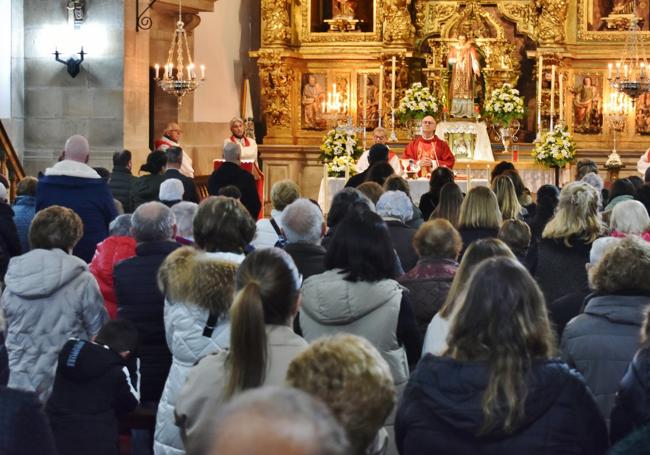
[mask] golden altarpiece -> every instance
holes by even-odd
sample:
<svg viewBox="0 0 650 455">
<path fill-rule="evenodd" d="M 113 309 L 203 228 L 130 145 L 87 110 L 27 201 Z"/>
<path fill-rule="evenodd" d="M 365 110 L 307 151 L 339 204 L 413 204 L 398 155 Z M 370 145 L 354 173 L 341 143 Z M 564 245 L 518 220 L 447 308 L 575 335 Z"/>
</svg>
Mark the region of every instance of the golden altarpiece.
<svg viewBox="0 0 650 455">
<path fill-rule="evenodd" d="M 627 25 L 632 18 L 638 17 L 644 34 L 648 36 L 649 9 L 645 3 L 633 11 L 629 0 L 478 0 L 456 1 L 417 0 L 261 0 L 262 47 L 250 54 L 257 59 L 265 134 L 261 148 L 269 185 L 283 177 L 297 180 L 307 195 L 314 196 L 323 172 L 318 159 L 318 148 L 326 131 L 334 124 L 327 108 L 332 95 L 340 101 L 340 112 L 357 126 L 364 124 L 368 131 L 380 124 L 398 140 L 390 146 L 399 153 L 410 138 L 410 128 L 391 117 L 393 89 L 396 105 L 406 89 L 415 82 L 426 84 L 449 104 L 447 96 L 450 79 L 449 53 L 463 34 L 477 51 L 480 62 L 480 85 L 475 100 L 477 114 L 486 93 L 506 82 L 515 85 L 525 97 L 527 112 L 518 134 L 521 166 L 534 166 L 529 157 L 538 130 L 548 131 L 552 112 L 554 123 L 563 122 L 574 135 L 579 148 L 578 157 L 590 157 L 602 165 L 612 148 L 613 128 L 617 130 L 619 151 L 629 173 L 636 167 L 632 164 L 650 144 L 650 95 L 642 95 L 620 122 L 610 122 L 611 94 L 607 79 L 607 63 L 623 52 Z M 542 64 L 542 83 L 538 86 L 539 60 Z M 498 138 L 492 135 L 494 150 L 499 151 Z M 496 160 L 513 158 L 496 154 Z M 551 85 L 552 71 L 558 82 Z M 439 117 L 447 117 L 447 108 Z"/>
</svg>

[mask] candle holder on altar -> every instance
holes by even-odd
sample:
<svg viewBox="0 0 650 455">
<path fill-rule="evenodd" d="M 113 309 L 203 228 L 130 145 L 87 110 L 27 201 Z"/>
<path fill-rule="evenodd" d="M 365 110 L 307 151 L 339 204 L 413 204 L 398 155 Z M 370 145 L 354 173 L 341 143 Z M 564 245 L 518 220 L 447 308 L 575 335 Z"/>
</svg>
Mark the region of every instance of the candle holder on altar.
<svg viewBox="0 0 650 455">
<path fill-rule="evenodd" d="M 622 168 L 622 163 L 617 153 L 617 135 L 624 130 L 629 115 L 633 110 L 632 100 L 627 96 L 620 92 L 618 93 L 611 93 L 609 101 L 605 103 L 604 108 L 610 129 L 613 131 L 613 148 L 610 157 L 613 157 L 610 164 L 613 166 L 617 166 L 619 162 Z"/>
</svg>

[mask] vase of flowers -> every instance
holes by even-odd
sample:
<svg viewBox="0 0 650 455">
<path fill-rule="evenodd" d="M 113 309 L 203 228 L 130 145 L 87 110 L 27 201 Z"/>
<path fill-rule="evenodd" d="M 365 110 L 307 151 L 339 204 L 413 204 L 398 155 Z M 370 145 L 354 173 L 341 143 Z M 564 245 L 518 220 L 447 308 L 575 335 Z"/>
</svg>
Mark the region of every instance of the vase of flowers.
<svg viewBox="0 0 650 455">
<path fill-rule="evenodd" d="M 520 95 L 518 90 L 506 83 L 500 88 L 494 89 L 485 104 L 484 111 L 485 116 L 490 119 L 494 128 L 502 142 L 506 153 L 510 152 L 512 145 L 517 139 L 516 135 L 520 127 L 520 121 L 523 117 L 524 113 L 524 98 Z"/>
<path fill-rule="evenodd" d="M 431 91 L 420 83 L 414 83 L 406 91 L 404 96 L 400 101 L 395 113 L 402 123 L 406 124 L 411 131 L 412 136 L 417 134 L 422 119 L 428 115 L 436 117 L 440 110 L 440 102 Z"/>
<path fill-rule="evenodd" d="M 355 162 L 361 155 L 363 151 L 354 132 L 350 132 L 342 128 L 337 128 L 329 131 L 323 139 L 323 142 L 320 147 L 321 153 L 320 158 L 322 163 L 327 164 L 328 176 L 333 177 L 342 177 L 346 175 L 354 175 L 356 172 Z"/>
<path fill-rule="evenodd" d="M 532 154 L 536 162 L 545 166 L 550 167 L 555 169 L 555 185 L 559 186 L 559 169 L 570 163 L 575 159 L 576 145 L 574 140 L 566 127 L 560 125 L 556 125 L 553 130 L 544 134 L 541 141 L 532 152 Z"/>
</svg>

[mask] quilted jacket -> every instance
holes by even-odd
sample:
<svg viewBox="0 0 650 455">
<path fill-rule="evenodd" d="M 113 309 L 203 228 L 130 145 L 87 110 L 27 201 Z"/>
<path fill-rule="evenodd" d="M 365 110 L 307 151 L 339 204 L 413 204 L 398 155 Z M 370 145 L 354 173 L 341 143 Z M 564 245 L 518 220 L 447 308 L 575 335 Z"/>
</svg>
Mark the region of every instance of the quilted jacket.
<svg viewBox="0 0 650 455">
<path fill-rule="evenodd" d="M 165 301 L 164 318 L 167 344 L 172 354 L 172 363 L 158 407 L 154 440 L 154 453 L 159 454 L 185 454 L 179 428 L 175 425 L 174 410 L 178 394 L 185 381 L 191 367 L 208 354 L 229 347 L 230 328 L 227 316 L 234 292 L 234 275 L 236 268 L 243 260 L 245 256 L 231 253 L 210 253 L 200 252 L 188 246 L 172 253 L 161 266 L 159 274 L 159 283 L 166 297 Z M 224 262 L 232 264 L 232 280 L 227 284 L 219 281 L 214 273 L 210 273 L 217 265 Z M 203 335 L 211 309 L 219 317 L 217 325 L 210 336 Z"/>
<path fill-rule="evenodd" d="M 117 318 L 117 301 L 115 293 L 113 278 L 113 269 L 116 264 L 122 260 L 135 256 L 136 242 L 133 237 L 123 236 L 111 236 L 98 244 L 94 255 L 89 267 L 91 272 L 97 280 L 104 300 L 106 309 L 111 319 Z"/>
<path fill-rule="evenodd" d="M 97 334 L 108 317 L 104 308 L 103 299 L 96 281 L 82 260 L 59 249 L 50 250 L 36 249 L 11 260 L 5 279 L 6 287 L 0 303 L 5 313 L 7 326 L 6 337 L 10 373 L 8 387 L 35 391 L 43 402 L 47 400 L 52 388 L 59 351 L 70 337 L 89 339 Z"/>
<path fill-rule="evenodd" d="M 412 303 L 421 337 L 425 335 L 429 324 L 444 302 L 450 289 L 453 278 L 458 268 L 458 262 L 451 260 L 443 259 L 421 258 L 414 268 L 399 278 L 398 282 L 410 291 L 410 299 Z"/>
</svg>

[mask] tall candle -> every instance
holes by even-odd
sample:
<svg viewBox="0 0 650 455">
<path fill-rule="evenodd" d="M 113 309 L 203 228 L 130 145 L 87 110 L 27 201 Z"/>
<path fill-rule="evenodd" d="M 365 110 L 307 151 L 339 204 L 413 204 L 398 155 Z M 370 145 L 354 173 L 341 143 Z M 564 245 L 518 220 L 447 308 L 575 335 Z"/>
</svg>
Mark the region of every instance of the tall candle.
<svg viewBox="0 0 650 455">
<path fill-rule="evenodd" d="M 556 65 L 552 65 L 551 80 L 551 95 L 550 104 L 551 102 L 550 111 L 550 130 L 553 130 L 554 121 L 555 107 L 554 103 L 555 99 L 555 83 L 556 69 Z"/>
<path fill-rule="evenodd" d="M 160 68 L 159 64 L 156 63 L 154 66 L 155 70 L 155 79 L 158 79 L 159 77 L 159 72 Z"/>
<path fill-rule="evenodd" d="M 612 67 L 613 67 L 612 63 L 609 63 L 608 66 L 608 79 L 612 79 Z"/>
<path fill-rule="evenodd" d="M 205 65 L 201 65 L 200 67 L 201 73 L 201 78 L 202 80 L 205 79 L 206 70 L 205 69 Z"/>
<path fill-rule="evenodd" d="M 367 74 L 364 73 L 363 76 L 363 139 L 364 143 L 363 146 L 365 150 L 366 145 L 366 141 L 367 119 Z"/>
<path fill-rule="evenodd" d="M 378 109 L 379 117 L 378 126 L 382 128 L 382 123 L 383 101 L 384 78 L 384 68 L 382 63 L 379 68 L 380 73 L 379 74 L 379 92 Z"/>
<path fill-rule="evenodd" d="M 394 55 L 392 58 L 392 64 L 391 85 L 391 111 L 395 109 L 395 90 L 396 80 L 395 82 L 396 76 L 396 58 Z"/>
<path fill-rule="evenodd" d="M 563 77 L 562 73 L 559 73 L 559 120 L 561 124 L 563 124 L 564 116 L 563 92 Z"/>
<path fill-rule="evenodd" d="M 538 75 L 537 98 L 537 128 L 538 134 L 541 134 L 542 125 L 541 124 L 542 99 L 542 88 L 543 66 L 543 56 L 540 54 L 538 62 Z"/>
</svg>

